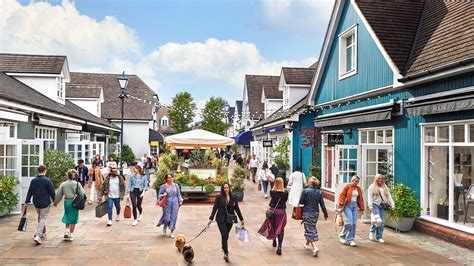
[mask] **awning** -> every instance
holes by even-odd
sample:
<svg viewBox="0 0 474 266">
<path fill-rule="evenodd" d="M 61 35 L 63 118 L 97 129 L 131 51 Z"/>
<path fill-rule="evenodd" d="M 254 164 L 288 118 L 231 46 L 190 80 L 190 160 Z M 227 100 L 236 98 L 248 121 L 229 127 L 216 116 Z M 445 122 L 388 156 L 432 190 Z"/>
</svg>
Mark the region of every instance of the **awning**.
<svg viewBox="0 0 474 266">
<path fill-rule="evenodd" d="M 474 110 L 474 95 L 464 95 L 462 96 L 452 97 L 437 99 L 434 97 L 429 100 L 419 101 L 413 100 L 407 104 L 406 108 L 409 115 L 426 115 L 452 112 L 470 110 Z"/>
<path fill-rule="evenodd" d="M 164 139 L 162 134 L 159 132 L 155 130 L 149 129 L 149 143 L 153 142 L 151 141 L 156 141 L 162 143 L 163 143 L 163 139 Z"/>
<path fill-rule="evenodd" d="M 235 143 L 238 145 L 249 145 L 251 140 L 252 140 L 252 132 L 250 131 L 246 131 L 239 133 L 235 138 Z"/>
<path fill-rule="evenodd" d="M 264 130 L 264 133 L 272 133 L 281 131 L 286 127 L 283 125 L 279 125 L 281 126 L 277 126 L 272 128 L 268 128 Z"/>
<path fill-rule="evenodd" d="M 29 117 L 27 113 L 5 109 L 1 108 L 3 109 L 0 109 L 0 118 L 3 119 L 21 122 L 28 122 L 28 117 Z"/>
<path fill-rule="evenodd" d="M 82 125 L 72 124 L 69 123 L 52 120 L 47 119 L 40 117 L 39 120 L 39 124 L 42 125 L 54 127 L 59 128 L 69 129 L 74 130 L 81 131 L 82 129 Z"/>
<path fill-rule="evenodd" d="M 377 121 L 387 120 L 391 119 L 392 111 L 395 105 L 394 101 L 392 100 L 386 103 L 364 107 L 350 110 L 333 113 L 319 116 L 315 119 L 315 127 L 324 127 L 341 125 L 348 124 L 359 123 L 363 123 Z"/>
</svg>

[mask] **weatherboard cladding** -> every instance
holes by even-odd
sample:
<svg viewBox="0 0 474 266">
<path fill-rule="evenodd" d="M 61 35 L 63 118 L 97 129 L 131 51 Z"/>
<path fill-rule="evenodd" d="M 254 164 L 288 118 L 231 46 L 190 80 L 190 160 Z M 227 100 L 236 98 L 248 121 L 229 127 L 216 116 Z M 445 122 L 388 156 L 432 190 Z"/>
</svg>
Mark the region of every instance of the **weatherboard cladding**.
<svg viewBox="0 0 474 266">
<path fill-rule="evenodd" d="M 66 58 L 66 56 L 39 55 L 8 54 L 4 53 L 0 53 L 0 71 L 10 73 L 20 73 L 43 74 L 61 74 Z"/>
<path fill-rule="evenodd" d="M 102 87 L 98 85 L 82 84 L 76 84 L 66 83 L 66 98 L 100 98 L 101 90 L 102 92 Z"/>
</svg>

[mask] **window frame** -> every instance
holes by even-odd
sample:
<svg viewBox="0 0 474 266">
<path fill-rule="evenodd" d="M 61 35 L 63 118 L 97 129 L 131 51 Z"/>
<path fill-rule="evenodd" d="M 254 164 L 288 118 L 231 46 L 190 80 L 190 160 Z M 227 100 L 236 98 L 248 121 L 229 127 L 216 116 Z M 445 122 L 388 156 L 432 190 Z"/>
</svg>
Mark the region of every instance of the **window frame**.
<svg viewBox="0 0 474 266">
<path fill-rule="evenodd" d="M 50 147 L 50 142 L 54 143 L 54 147 L 52 150 L 56 150 L 57 148 L 57 139 L 58 133 L 57 129 L 53 128 L 46 127 L 40 126 L 35 126 L 34 137 L 35 140 L 39 140 L 43 141 L 43 150 L 50 150 L 48 147 Z M 46 145 L 46 142 L 48 142 L 48 145 Z"/>
<path fill-rule="evenodd" d="M 358 47 L 357 43 L 358 39 L 358 35 L 357 24 L 354 24 L 346 30 L 339 35 L 339 61 L 338 59 L 339 80 L 341 80 L 357 74 L 357 55 Z M 346 58 L 348 46 L 346 46 L 346 40 L 351 36 L 353 36 L 353 43 L 349 46 L 353 49 L 352 54 L 352 59 L 353 69 L 346 71 L 347 62 Z"/>
<path fill-rule="evenodd" d="M 57 90 L 57 98 L 64 100 L 65 92 L 64 94 L 64 89 L 65 85 L 64 82 L 64 78 L 62 76 L 58 76 L 57 78 L 56 76 Z"/>
</svg>

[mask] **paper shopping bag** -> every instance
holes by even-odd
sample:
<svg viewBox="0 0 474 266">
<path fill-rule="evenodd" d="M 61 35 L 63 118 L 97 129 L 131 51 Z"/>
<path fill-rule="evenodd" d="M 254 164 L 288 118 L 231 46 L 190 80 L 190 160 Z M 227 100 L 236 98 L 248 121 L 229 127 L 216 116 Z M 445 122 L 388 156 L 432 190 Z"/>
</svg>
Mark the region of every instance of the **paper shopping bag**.
<svg viewBox="0 0 474 266">
<path fill-rule="evenodd" d="M 235 234 L 235 235 L 238 240 L 246 243 L 250 241 L 249 233 L 248 230 L 243 227 L 236 227 Z"/>
</svg>

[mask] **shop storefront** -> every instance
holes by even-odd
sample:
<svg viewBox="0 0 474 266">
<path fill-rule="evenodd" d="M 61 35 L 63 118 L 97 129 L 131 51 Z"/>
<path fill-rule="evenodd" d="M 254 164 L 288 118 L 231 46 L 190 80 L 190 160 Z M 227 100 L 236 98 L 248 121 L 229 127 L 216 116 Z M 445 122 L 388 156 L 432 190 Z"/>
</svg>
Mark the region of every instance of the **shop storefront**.
<svg viewBox="0 0 474 266">
<path fill-rule="evenodd" d="M 105 144 L 104 142 L 97 141 L 95 134 L 87 133 L 67 133 L 66 138 L 66 153 L 69 153 L 76 163 L 79 159 L 82 159 L 86 162 L 84 163 L 90 165 L 96 155 L 100 155 L 102 159 L 106 162 L 108 158 L 104 158 Z"/>
</svg>

